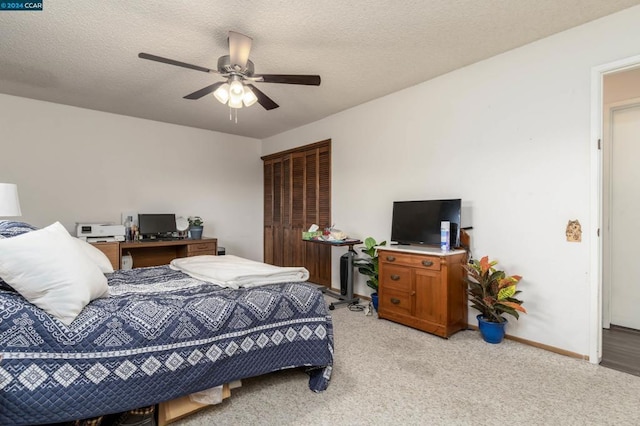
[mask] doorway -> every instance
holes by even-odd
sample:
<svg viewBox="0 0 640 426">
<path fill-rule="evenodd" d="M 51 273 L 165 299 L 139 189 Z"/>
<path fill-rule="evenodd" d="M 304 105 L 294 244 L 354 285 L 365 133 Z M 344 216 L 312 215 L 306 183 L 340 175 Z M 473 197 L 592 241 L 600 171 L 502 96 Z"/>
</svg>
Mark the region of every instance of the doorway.
<svg viewBox="0 0 640 426">
<path fill-rule="evenodd" d="M 610 72 L 602 75 L 602 224 L 602 248 L 601 361 L 601 365 L 640 376 L 640 312 L 636 309 L 640 302 L 640 283 L 634 271 L 636 230 L 635 222 L 640 212 L 640 193 L 636 183 L 640 181 L 640 169 L 636 165 L 640 155 L 640 68 L 628 68 L 623 70 Z"/>
</svg>

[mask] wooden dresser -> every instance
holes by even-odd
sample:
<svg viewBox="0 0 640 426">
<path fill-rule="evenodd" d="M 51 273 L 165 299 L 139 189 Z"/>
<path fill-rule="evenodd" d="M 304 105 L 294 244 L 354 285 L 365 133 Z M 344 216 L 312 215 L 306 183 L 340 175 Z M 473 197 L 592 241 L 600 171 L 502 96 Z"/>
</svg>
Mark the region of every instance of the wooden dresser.
<svg viewBox="0 0 640 426">
<path fill-rule="evenodd" d="M 379 260 L 379 318 L 387 319 L 446 338 L 458 331 L 467 328 L 467 316 L 468 306 L 465 281 L 463 275 L 463 265 L 467 258 L 467 253 L 463 250 L 454 250 L 444 253 L 437 248 L 418 246 L 379 246 L 378 250 Z"/>
<path fill-rule="evenodd" d="M 169 264 L 171 260 L 177 258 L 201 255 L 217 255 L 217 238 L 202 238 L 204 239 L 193 240 L 189 239 L 168 241 L 130 242 L 111 242 L 93 243 L 95 247 L 99 249 L 105 253 L 111 262 L 114 269 L 120 269 L 122 255 L 130 254 L 133 259 L 133 267 L 145 267 Z"/>
</svg>

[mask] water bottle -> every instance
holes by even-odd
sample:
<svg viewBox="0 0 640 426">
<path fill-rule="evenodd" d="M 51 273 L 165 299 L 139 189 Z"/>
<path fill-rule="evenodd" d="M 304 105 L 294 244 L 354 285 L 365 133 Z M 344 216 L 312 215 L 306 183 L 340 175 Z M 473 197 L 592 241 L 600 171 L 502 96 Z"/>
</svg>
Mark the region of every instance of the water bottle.
<svg viewBox="0 0 640 426">
<path fill-rule="evenodd" d="M 450 222 L 448 221 L 441 221 L 441 230 L 440 228 L 441 236 L 441 244 L 440 242 L 441 251 L 445 251 L 443 252 L 449 251 L 450 247 Z"/>
<path fill-rule="evenodd" d="M 133 239 L 132 231 L 133 229 L 133 220 L 132 216 L 127 216 L 127 219 L 124 224 L 125 230 L 125 237 L 126 241 L 132 241 Z"/>
</svg>

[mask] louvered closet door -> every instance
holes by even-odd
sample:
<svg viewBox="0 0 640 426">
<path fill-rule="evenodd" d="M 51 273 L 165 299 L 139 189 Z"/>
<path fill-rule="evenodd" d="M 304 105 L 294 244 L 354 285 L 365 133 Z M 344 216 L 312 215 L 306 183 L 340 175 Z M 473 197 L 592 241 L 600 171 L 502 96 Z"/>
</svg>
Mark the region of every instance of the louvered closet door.
<svg viewBox="0 0 640 426">
<path fill-rule="evenodd" d="M 322 229 L 331 225 L 330 200 L 331 189 L 330 180 L 331 173 L 330 166 L 330 147 L 323 147 L 305 152 L 305 184 L 306 194 L 305 225 L 307 229 L 313 224 L 318 224 Z M 310 272 L 310 276 L 314 277 L 315 283 L 331 287 L 331 247 L 317 244 L 304 243 L 305 266 Z"/>
<path fill-rule="evenodd" d="M 273 160 L 268 161 L 264 161 L 263 186 L 264 189 L 263 196 L 264 203 L 263 248 L 264 263 L 274 264 L 273 224 L 274 208 Z"/>
<path fill-rule="evenodd" d="M 301 233 L 315 223 L 323 228 L 331 225 L 330 140 L 297 149 L 264 157 L 264 262 L 282 266 L 305 266 L 310 272 L 310 281 L 327 286 L 331 285 L 331 248 L 301 241 Z"/>
<path fill-rule="evenodd" d="M 300 238 L 304 229 L 304 214 L 305 198 L 304 189 L 305 185 L 304 166 L 304 153 L 295 153 L 285 157 L 283 162 L 283 253 L 285 266 L 295 266 L 304 265 L 304 257 L 303 244 L 307 244 Z"/>
<path fill-rule="evenodd" d="M 279 159 L 273 160 L 265 161 L 264 166 L 264 262 L 279 266 L 283 266 L 283 249 L 282 208 L 282 161 Z"/>
</svg>

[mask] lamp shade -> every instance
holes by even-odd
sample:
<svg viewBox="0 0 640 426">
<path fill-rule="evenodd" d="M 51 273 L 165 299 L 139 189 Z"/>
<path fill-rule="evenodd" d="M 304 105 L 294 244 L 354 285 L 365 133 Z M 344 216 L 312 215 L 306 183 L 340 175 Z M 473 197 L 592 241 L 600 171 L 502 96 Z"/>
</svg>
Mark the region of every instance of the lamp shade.
<svg viewBox="0 0 640 426">
<path fill-rule="evenodd" d="M 249 87 L 244 87 L 244 92 L 243 101 L 246 107 L 249 107 L 253 105 L 257 100 L 257 98 L 255 94 L 251 91 Z"/>
<path fill-rule="evenodd" d="M 0 183 L 0 217 L 13 216 L 21 216 L 21 212 L 19 200 L 18 196 L 17 185 L 9 183 Z"/>
<path fill-rule="evenodd" d="M 226 104 L 229 99 L 229 83 L 225 83 L 213 92 L 214 96 L 220 103 L 225 104 Z"/>
</svg>

